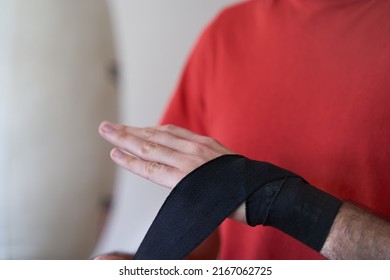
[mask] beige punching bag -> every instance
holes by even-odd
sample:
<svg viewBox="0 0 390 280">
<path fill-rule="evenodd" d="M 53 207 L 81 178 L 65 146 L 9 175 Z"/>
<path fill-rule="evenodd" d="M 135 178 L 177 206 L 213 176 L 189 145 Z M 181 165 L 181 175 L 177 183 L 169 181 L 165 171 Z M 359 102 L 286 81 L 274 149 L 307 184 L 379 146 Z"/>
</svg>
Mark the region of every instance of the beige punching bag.
<svg viewBox="0 0 390 280">
<path fill-rule="evenodd" d="M 1 0 L 0 5 L 0 232 L 0 259 L 83 259 L 89 257 L 96 243 L 102 224 L 103 211 L 102 202 L 110 193 L 113 179 L 114 167 L 108 156 L 110 148 L 97 133 L 99 122 L 104 119 L 116 120 L 116 91 L 112 71 L 114 60 L 113 42 L 107 6 L 104 0 Z"/>
</svg>

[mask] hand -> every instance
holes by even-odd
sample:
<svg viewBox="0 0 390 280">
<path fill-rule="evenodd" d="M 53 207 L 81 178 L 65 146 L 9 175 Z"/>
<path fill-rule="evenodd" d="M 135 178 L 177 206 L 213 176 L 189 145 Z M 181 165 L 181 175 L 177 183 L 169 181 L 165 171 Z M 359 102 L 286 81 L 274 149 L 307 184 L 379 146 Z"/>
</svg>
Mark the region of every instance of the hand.
<svg viewBox="0 0 390 280">
<path fill-rule="evenodd" d="M 111 157 L 114 162 L 125 169 L 158 184 L 171 189 L 175 187 L 179 181 L 189 173 L 201 165 L 215 158 L 225 154 L 232 154 L 234 153 L 222 145 L 214 139 L 196 134 L 190 131 L 176 126 L 170 125 L 159 126 L 152 128 L 139 128 L 106 122 L 102 122 L 99 128 L 99 133 L 108 141 L 117 147 L 111 151 Z"/>
</svg>

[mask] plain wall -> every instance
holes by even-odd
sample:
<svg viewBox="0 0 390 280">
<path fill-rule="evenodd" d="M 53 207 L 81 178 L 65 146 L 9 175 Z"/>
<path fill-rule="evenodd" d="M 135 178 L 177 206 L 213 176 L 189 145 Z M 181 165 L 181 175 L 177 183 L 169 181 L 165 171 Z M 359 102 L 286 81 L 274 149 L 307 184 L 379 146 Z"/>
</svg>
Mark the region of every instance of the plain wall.
<svg viewBox="0 0 390 280">
<path fill-rule="evenodd" d="M 111 191 L 115 169 L 108 158 L 110 147 L 98 134 L 98 125 L 102 119 L 115 119 L 117 98 L 115 85 L 109 70 L 115 58 L 109 15 L 105 0 L 0 0 L 0 259 L 73 259 L 88 258 L 96 244 L 103 216 L 102 201 Z"/>
<path fill-rule="evenodd" d="M 9 62 L 11 50 L 10 44 L 5 44 L 4 42 L 10 41 L 12 37 L 14 25 L 12 20 L 14 7 L 14 1 L 1 2 L 0 9 L 0 187 L 7 185 L 7 177 L 6 175 L 9 171 L 7 163 L 7 147 L 6 134 L 7 96 L 6 94 L 9 90 L 10 84 L 10 72 L 6 70 L 10 64 Z M 7 216 L 4 211 L 0 211 L 0 248 L 6 246 L 7 242 L 7 234 L 5 230 L 7 223 Z M 4 190 L 3 195 L 0 195 L 0 205 L 7 205 L 7 195 Z M 0 259 L 5 259 L 8 253 L 4 250 L 0 250 Z"/>
<path fill-rule="evenodd" d="M 236 0 L 166 0 L 162 1 L 154 0 L 109 0 L 113 22 L 119 69 L 121 79 L 120 88 L 120 122 L 138 126 L 151 126 L 157 123 L 170 96 L 178 80 L 180 72 L 191 49 L 201 31 L 223 6 L 236 2 Z M 148 182 L 125 171 L 118 169 L 116 179 L 113 207 L 106 231 L 95 254 L 113 251 L 121 251 L 134 252 L 137 248 L 163 201 L 168 194 L 168 190 Z"/>
</svg>

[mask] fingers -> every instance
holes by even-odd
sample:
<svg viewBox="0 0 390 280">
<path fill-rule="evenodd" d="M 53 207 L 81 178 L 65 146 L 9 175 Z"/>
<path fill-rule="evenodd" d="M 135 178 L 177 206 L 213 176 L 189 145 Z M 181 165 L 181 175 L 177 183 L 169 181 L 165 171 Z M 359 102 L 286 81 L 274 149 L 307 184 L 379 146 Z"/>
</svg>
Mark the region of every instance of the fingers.
<svg viewBox="0 0 390 280">
<path fill-rule="evenodd" d="M 123 152 L 116 148 L 111 151 L 111 157 L 114 162 L 123 168 L 133 173 L 151 181 L 165 187 L 172 189 L 185 175 L 179 169 L 156 162 L 152 161 L 146 161 L 133 156 L 127 154 Z"/>
<path fill-rule="evenodd" d="M 155 128 L 158 130 L 163 131 L 181 138 L 190 142 L 194 142 L 200 144 L 206 145 L 211 148 L 218 152 L 232 154 L 230 153 L 234 153 L 228 149 L 221 144 L 216 140 L 212 138 L 194 133 L 192 131 L 176 126 L 168 124 L 167 125 L 163 125 Z"/>
<path fill-rule="evenodd" d="M 150 128 L 142 129 L 104 122 L 100 127 L 99 131 L 105 139 L 121 149 L 141 159 L 149 161 L 154 161 L 174 167 L 178 167 L 177 164 L 183 161 L 183 154 L 176 151 L 173 147 L 183 146 L 183 140 L 169 136 L 167 133 L 155 133 L 157 130 Z"/>
<path fill-rule="evenodd" d="M 99 128 L 99 133 L 108 141 L 118 148 L 112 149 L 111 156 L 112 160 L 125 169 L 156 183 L 169 188 L 173 188 L 185 176 L 190 172 L 201 165 L 221 155 L 233 153 L 215 140 L 209 137 L 202 136 L 182 128 L 170 125 L 161 126 L 154 128 L 139 128 L 121 125 L 107 122 L 103 122 Z"/>
<path fill-rule="evenodd" d="M 184 139 L 191 141 L 199 141 L 199 138 L 202 137 L 202 136 L 195 133 L 191 131 L 184 128 L 169 124 L 165 124 L 167 125 L 164 125 L 156 127 L 157 130 L 162 131 L 168 132 L 171 134 Z"/>
<path fill-rule="evenodd" d="M 122 130 L 126 133 L 137 137 L 142 140 L 150 142 L 169 148 L 173 150 L 182 152 L 189 151 L 191 147 L 192 143 L 191 141 L 185 140 L 187 139 L 171 133 L 167 130 L 160 129 L 160 127 L 153 128 L 149 127 L 145 128 L 141 128 L 125 126 L 122 126 Z"/>
</svg>

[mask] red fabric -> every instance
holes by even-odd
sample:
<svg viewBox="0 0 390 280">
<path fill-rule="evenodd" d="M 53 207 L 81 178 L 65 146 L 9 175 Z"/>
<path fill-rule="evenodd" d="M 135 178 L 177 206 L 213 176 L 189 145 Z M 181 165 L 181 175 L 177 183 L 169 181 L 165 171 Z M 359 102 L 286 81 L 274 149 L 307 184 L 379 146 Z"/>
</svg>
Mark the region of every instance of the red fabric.
<svg viewBox="0 0 390 280">
<path fill-rule="evenodd" d="M 350 200 L 386 217 L 390 217 L 390 155 L 389 151 L 390 127 L 390 1 L 344 0 L 333 1 L 325 0 L 283 0 L 279 1 L 259 0 L 241 3 L 225 10 L 206 29 L 192 53 L 180 83 L 166 111 L 163 122 L 176 124 L 215 138 L 233 150 L 253 159 L 268 161 L 302 175 L 312 184 L 344 200 Z M 221 259 L 311 259 L 322 258 L 319 254 L 282 233 L 267 227 L 251 228 L 229 220 L 221 226 L 222 243 Z"/>
</svg>

